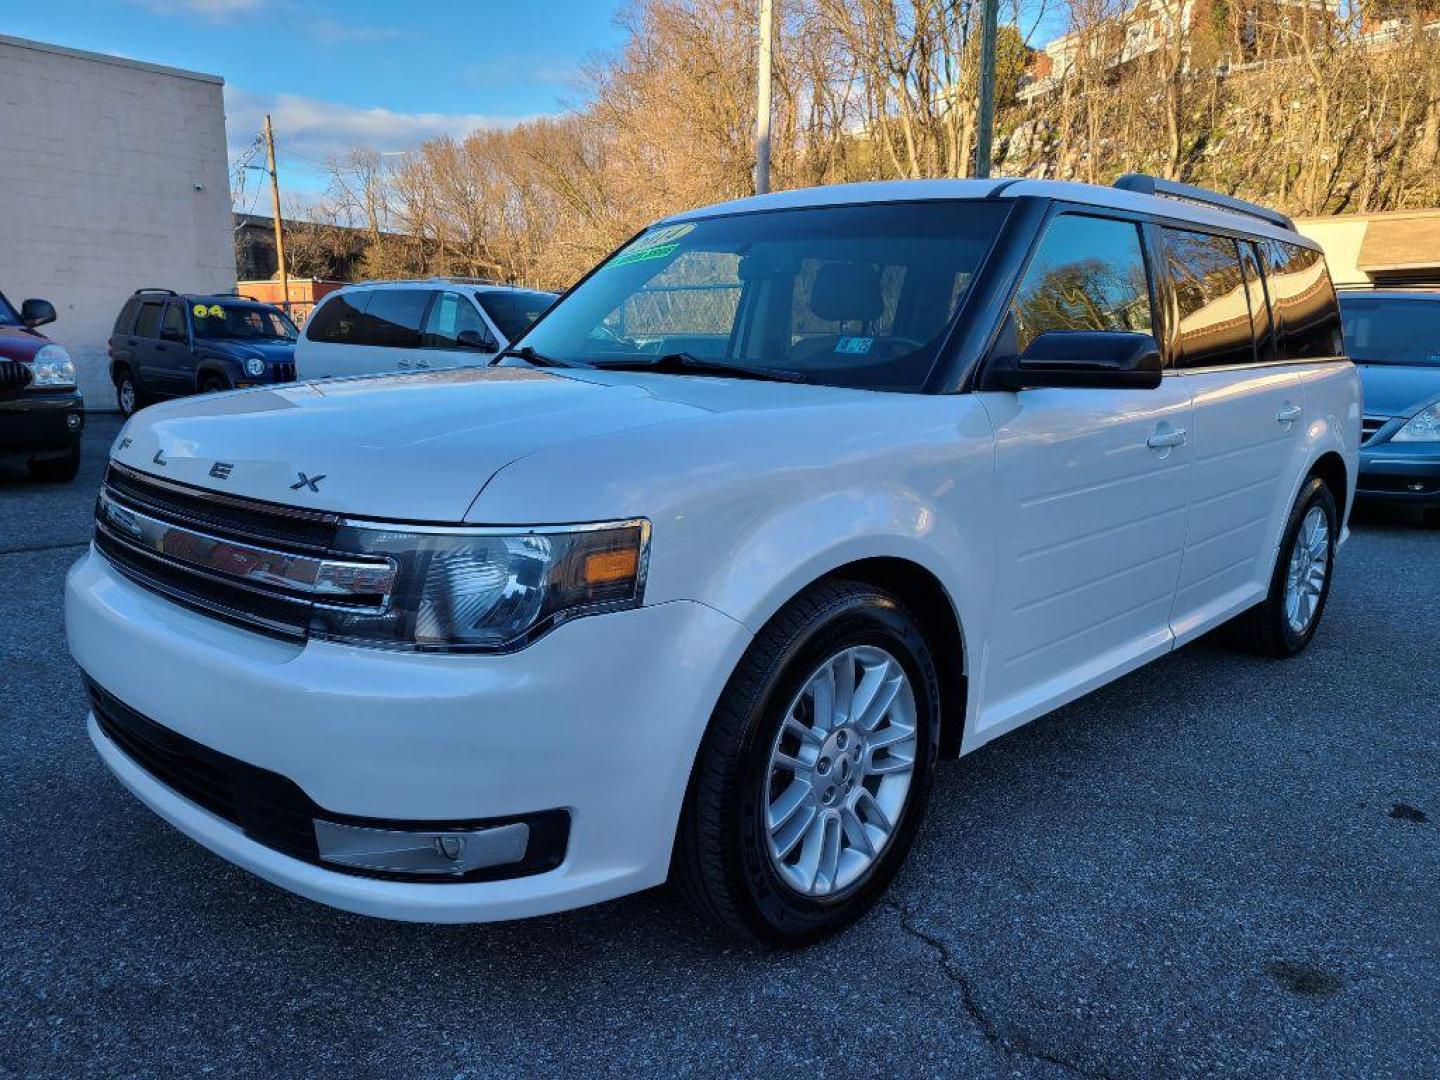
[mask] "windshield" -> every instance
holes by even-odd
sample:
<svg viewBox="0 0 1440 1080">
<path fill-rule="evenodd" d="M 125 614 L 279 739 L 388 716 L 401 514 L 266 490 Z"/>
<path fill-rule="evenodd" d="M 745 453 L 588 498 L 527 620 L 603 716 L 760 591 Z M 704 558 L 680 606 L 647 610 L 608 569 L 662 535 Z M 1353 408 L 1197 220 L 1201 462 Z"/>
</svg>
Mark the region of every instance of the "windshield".
<svg viewBox="0 0 1440 1080">
<path fill-rule="evenodd" d="M 19 315 L 4 296 L 0 293 L 0 326 L 18 326 L 23 325 Z"/>
<path fill-rule="evenodd" d="M 572 292 L 526 335 L 522 344 L 557 362 L 640 368 L 678 354 L 759 372 L 776 371 L 825 385 L 916 392 L 924 386 L 952 318 L 1007 212 L 1003 204 L 971 201 L 857 205 L 750 213 L 654 227 L 626 246 Z M 680 374 L 688 368 L 671 363 L 660 370 Z M 690 370 L 714 374 L 695 363 Z"/>
<path fill-rule="evenodd" d="M 283 312 L 275 308 L 246 305 L 237 305 L 197 301 L 192 303 L 192 314 L 196 337 L 205 339 L 226 338 L 263 339 L 295 341 L 298 332 L 295 326 Z"/>
<path fill-rule="evenodd" d="M 1408 299 L 1369 297 L 1341 297 L 1341 307 L 1344 339 L 1349 357 L 1357 363 L 1440 366 L 1440 293 L 1433 299 Z"/>
<path fill-rule="evenodd" d="M 555 300 L 555 294 L 515 290 L 501 292 L 478 292 L 476 298 L 494 323 L 508 341 L 515 341 Z"/>
</svg>

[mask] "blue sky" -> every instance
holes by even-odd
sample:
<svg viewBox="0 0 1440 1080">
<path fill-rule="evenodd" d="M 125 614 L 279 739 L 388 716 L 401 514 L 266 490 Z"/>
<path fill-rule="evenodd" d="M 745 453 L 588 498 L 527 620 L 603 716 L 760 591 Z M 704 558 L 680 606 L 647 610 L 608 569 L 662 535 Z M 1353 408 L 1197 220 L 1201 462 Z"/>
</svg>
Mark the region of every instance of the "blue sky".
<svg viewBox="0 0 1440 1080">
<path fill-rule="evenodd" d="M 622 0 L 464 0 L 398 3 L 393 0 L 90 0 L 0 0 L 0 33 L 216 74 L 225 78 L 228 132 L 233 160 L 254 137 L 267 111 L 273 114 L 285 187 L 301 198 L 317 196 L 324 188 L 323 167 L 328 156 L 358 142 L 397 151 L 442 133 L 461 135 L 483 125 L 503 125 L 584 103 L 576 75 L 591 55 L 618 47 L 624 40 L 614 21 Z"/>
</svg>

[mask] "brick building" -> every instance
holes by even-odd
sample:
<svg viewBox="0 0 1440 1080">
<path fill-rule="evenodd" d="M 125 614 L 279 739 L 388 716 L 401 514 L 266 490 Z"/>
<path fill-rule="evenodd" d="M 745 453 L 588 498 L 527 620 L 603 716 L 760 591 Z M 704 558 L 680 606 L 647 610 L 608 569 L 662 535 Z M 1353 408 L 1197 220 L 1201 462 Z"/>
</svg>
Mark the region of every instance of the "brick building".
<svg viewBox="0 0 1440 1080">
<path fill-rule="evenodd" d="M 82 389 L 91 408 L 112 408 L 105 344 L 124 299 L 138 286 L 200 291 L 228 291 L 236 283 L 221 78 L 0 35 L 0 202 L 5 221 L 0 231 L 0 289 L 16 302 L 34 295 L 54 302 L 59 319 L 44 332 L 67 347 L 76 361 Z"/>
</svg>

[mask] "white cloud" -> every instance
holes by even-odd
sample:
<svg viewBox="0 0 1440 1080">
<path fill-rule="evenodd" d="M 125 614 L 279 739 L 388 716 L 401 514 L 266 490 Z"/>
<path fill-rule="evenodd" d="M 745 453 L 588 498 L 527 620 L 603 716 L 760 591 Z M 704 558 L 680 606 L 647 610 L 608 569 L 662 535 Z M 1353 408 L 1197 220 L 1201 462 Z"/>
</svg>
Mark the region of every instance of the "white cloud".
<svg viewBox="0 0 1440 1080">
<path fill-rule="evenodd" d="M 321 17 L 309 24 L 309 31 L 312 38 L 322 44 L 363 44 L 384 42 L 412 36 L 413 32 L 399 28 L 354 24 Z"/>
<path fill-rule="evenodd" d="M 138 0 L 139 5 L 159 14 L 174 14 L 178 12 L 197 16 L 211 22 L 227 22 L 241 15 L 253 13 L 269 5 L 270 0 Z"/>
<path fill-rule="evenodd" d="M 468 113 L 398 112 L 382 107 L 360 107 L 288 94 L 265 95 L 226 85 L 227 128 L 233 157 L 243 151 L 263 125 L 264 114 L 270 113 L 282 157 L 287 154 L 319 164 L 358 145 L 385 151 L 409 150 L 423 141 L 445 135 L 462 138 L 476 130 L 511 126 L 525 117 L 497 117 Z"/>
</svg>

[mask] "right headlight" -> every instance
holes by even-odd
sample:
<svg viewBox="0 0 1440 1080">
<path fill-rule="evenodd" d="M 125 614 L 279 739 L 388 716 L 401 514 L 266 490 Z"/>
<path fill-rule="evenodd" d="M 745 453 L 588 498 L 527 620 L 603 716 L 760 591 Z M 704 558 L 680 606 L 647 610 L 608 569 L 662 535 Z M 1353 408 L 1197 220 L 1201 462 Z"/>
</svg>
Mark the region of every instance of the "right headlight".
<svg viewBox="0 0 1440 1080">
<path fill-rule="evenodd" d="M 1440 400 L 1424 408 L 1414 416 L 1400 429 L 1391 436 L 1390 442 L 1440 442 Z"/>
<path fill-rule="evenodd" d="M 311 637 L 411 650 L 457 652 L 493 652 L 517 649 L 564 620 L 593 613 L 641 605 L 648 557 L 649 522 L 639 519 L 623 522 L 535 529 L 442 530 L 419 532 L 365 525 L 343 525 L 336 538 L 336 548 L 355 555 L 389 560 L 396 571 L 387 603 L 379 612 L 317 606 L 312 617 Z"/>
<path fill-rule="evenodd" d="M 41 347 L 35 354 L 32 360 L 33 379 L 32 386 L 42 388 L 70 388 L 76 385 L 74 364 L 66 349 L 62 346 L 52 343 Z"/>
</svg>

